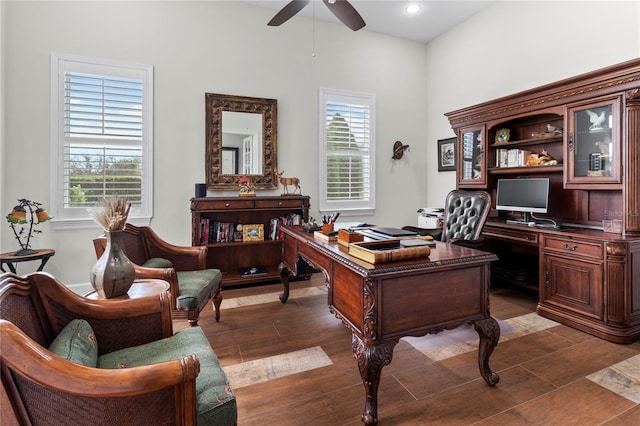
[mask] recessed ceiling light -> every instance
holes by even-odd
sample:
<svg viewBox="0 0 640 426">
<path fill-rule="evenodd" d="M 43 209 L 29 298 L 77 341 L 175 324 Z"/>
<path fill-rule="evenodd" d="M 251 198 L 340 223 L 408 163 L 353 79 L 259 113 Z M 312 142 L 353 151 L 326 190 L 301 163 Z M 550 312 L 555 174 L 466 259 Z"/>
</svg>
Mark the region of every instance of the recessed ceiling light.
<svg viewBox="0 0 640 426">
<path fill-rule="evenodd" d="M 417 4 L 409 4 L 405 9 L 406 12 L 410 14 L 414 14 L 421 10 L 421 6 Z"/>
</svg>

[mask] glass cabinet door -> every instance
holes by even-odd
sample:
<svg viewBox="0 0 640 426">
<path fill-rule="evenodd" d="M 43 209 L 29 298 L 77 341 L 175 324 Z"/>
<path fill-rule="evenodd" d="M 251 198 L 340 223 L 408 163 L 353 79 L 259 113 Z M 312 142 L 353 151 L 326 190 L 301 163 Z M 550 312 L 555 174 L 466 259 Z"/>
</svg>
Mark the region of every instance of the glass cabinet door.
<svg viewBox="0 0 640 426">
<path fill-rule="evenodd" d="M 483 158 L 485 151 L 485 126 L 461 129 L 459 133 L 458 140 L 460 149 L 458 154 L 459 164 L 457 168 L 458 172 L 458 187 L 462 188 L 469 187 L 486 187 L 487 180 L 486 177 L 486 163 Z"/>
<path fill-rule="evenodd" d="M 587 104 L 569 106 L 568 112 L 569 124 L 569 131 L 567 148 L 568 170 L 567 168 L 565 187 L 577 189 L 591 187 L 604 189 L 603 185 L 613 188 L 621 185 L 620 160 L 621 145 L 620 132 L 620 97 Z"/>
</svg>

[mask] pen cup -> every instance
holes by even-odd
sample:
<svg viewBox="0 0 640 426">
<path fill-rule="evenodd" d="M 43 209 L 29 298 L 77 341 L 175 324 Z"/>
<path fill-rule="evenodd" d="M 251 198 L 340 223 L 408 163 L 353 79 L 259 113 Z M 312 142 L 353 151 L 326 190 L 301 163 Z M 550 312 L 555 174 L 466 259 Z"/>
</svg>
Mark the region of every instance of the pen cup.
<svg viewBox="0 0 640 426">
<path fill-rule="evenodd" d="M 326 235 L 334 231 L 334 224 L 332 223 L 330 224 L 323 224 L 322 227 L 322 233 Z"/>
</svg>

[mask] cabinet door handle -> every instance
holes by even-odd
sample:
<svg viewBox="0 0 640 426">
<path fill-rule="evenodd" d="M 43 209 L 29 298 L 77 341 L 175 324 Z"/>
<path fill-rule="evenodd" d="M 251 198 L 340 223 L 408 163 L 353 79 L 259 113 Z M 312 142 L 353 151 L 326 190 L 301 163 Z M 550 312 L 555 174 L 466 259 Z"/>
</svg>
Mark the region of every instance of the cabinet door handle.
<svg viewBox="0 0 640 426">
<path fill-rule="evenodd" d="M 568 147 L 569 151 L 573 151 L 574 149 L 574 139 L 573 132 L 570 132 L 569 137 Z"/>
<path fill-rule="evenodd" d="M 226 203 L 225 206 L 226 207 L 230 207 L 230 203 Z"/>
<path fill-rule="evenodd" d="M 278 202 L 278 205 L 281 206 L 282 206 L 282 202 Z"/>
<path fill-rule="evenodd" d="M 545 272 L 545 286 L 548 288 L 550 285 L 550 273 L 548 269 Z"/>
<path fill-rule="evenodd" d="M 578 245 L 576 244 L 572 245 L 574 246 L 569 246 L 569 244 L 565 242 L 563 244 L 563 248 L 567 250 L 574 251 L 578 248 Z"/>
</svg>

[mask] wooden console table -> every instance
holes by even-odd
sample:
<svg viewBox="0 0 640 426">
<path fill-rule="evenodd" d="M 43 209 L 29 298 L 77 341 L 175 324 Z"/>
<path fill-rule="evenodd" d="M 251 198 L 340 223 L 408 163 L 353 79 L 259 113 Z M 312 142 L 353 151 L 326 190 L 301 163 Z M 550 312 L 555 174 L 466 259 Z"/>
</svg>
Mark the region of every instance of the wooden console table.
<svg viewBox="0 0 640 426">
<path fill-rule="evenodd" d="M 366 397 L 362 421 L 366 424 L 377 423 L 377 394 L 382 368 L 391 362 L 394 348 L 400 338 L 406 336 L 420 336 L 454 328 L 466 323 L 472 323 L 480 338 L 478 359 L 480 374 L 491 387 L 499 381 L 499 376 L 489 368 L 489 358 L 498 342 L 500 331 L 497 322 L 490 316 L 489 299 L 489 285 L 490 263 L 498 259 L 494 254 L 440 242 L 433 248 L 430 257 L 374 265 L 350 256 L 346 248 L 336 243 L 327 243 L 314 239 L 313 234 L 304 233 L 300 227 L 284 227 L 284 243 L 283 260 L 279 267 L 284 289 L 281 301 L 286 303 L 289 293 L 289 278 L 297 274 L 298 258 L 302 258 L 315 268 L 323 271 L 329 285 L 328 298 L 329 309 L 352 331 L 352 350 L 357 362 L 365 389 Z"/>
</svg>

